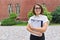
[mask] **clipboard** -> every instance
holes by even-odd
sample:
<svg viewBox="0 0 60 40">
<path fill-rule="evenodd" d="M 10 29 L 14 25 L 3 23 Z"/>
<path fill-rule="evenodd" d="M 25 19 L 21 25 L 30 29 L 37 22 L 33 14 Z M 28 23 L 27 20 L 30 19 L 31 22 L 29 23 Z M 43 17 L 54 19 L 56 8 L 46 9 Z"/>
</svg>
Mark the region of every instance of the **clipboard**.
<svg viewBox="0 0 60 40">
<path fill-rule="evenodd" d="M 31 19 L 31 25 L 35 28 L 39 27 L 43 27 L 43 21 L 41 20 L 37 20 Z"/>
</svg>

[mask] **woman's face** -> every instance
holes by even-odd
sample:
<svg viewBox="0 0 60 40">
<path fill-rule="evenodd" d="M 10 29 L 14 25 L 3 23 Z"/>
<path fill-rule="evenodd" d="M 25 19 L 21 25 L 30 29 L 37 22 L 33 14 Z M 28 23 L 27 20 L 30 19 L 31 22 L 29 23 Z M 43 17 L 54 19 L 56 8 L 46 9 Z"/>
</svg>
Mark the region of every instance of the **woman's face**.
<svg viewBox="0 0 60 40">
<path fill-rule="evenodd" d="M 41 10 L 40 6 L 36 5 L 35 7 L 35 11 L 36 15 L 40 15 Z"/>
</svg>

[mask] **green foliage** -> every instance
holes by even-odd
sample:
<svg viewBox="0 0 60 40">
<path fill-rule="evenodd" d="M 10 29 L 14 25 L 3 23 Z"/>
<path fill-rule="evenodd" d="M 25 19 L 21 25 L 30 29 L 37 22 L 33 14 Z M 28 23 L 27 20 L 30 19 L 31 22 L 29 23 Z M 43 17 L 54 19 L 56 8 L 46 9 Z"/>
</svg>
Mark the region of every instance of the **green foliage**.
<svg viewBox="0 0 60 40">
<path fill-rule="evenodd" d="M 17 14 L 13 12 L 11 14 L 10 12 L 9 18 L 14 19 L 17 17 Z"/>
<path fill-rule="evenodd" d="M 46 7 L 43 6 L 44 14 L 45 15 L 48 17 L 49 21 L 53 20 L 52 19 L 52 17 L 51 12 L 48 11 Z"/>
<path fill-rule="evenodd" d="M 1 21 L 1 25 L 4 26 L 9 26 L 17 24 L 16 23 L 16 19 L 17 15 L 15 13 L 11 13 L 9 16 L 9 18 L 7 18 Z"/>
<path fill-rule="evenodd" d="M 1 23 L 2 26 L 11 26 L 16 24 L 16 21 L 14 19 L 6 18 L 8 19 L 4 19 Z"/>
<path fill-rule="evenodd" d="M 28 18 L 29 18 L 34 15 L 32 11 L 32 10 L 28 12 Z"/>
<path fill-rule="evenodd" d="M 52 12 L 52 17 L 53 15 L 52 22 L 55 23 L 60 23 L 60 6 L 58 6 L 55 11 Z"/>
</svg>

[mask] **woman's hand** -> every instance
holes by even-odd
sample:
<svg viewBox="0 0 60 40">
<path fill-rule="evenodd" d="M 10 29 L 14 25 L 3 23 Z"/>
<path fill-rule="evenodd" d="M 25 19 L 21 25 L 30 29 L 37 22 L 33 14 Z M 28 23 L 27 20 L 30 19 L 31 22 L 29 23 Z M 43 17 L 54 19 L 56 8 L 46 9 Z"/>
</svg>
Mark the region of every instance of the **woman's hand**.
<svg viewBox="0 0 60 40">
<path fill-rule="evenodd" d="M 34 33 L 40 37 L 42 36 L 42 33 L 40 32 L 36 32 Z"/>
<path fill-rule="evenodd" d="M 42 33 L 34 30 L 35 29 L 28 24 L 27 26 L 27 30 L 30 32 L 40 36 L 42 36 Z"/>
<path fill-rule="evenodd" d="M 43 33 L 47 30 L 48 24 L 48 22 L 45 22 L 43 25 L 43 27 L 35 28 L 32 27 L 34 26 L 30 26 L 30 29 L 35 31 Z"/>
<path fill-rule="evenodd" d="M 37 28 L 35 28 L 32 26 L 29 27 L 30 29 L 35 31 Z"/>
<path fill-rule="evenodd" d="M 29 25 L 29 28 L 32 29 L 33 29 L 32 25 Z"/>
</svg>

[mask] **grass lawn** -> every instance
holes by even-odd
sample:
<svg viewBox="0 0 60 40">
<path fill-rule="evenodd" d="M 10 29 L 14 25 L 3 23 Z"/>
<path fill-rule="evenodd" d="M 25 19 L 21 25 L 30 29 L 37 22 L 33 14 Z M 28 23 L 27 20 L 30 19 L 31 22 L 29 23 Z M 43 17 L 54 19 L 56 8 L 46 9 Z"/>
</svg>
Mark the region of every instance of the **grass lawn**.
<svg viewBox="0 0 60 40">
<path fill-rule="evenodd" d="M 15 25 L 13 26 L 27 26 L 27 22 L 19 21 L 21 22 L 19 22 Z"/>
<path fill-rule="evenodd" d="M 52 26 L 59 25 L 60 25 L 59 23 L 51 23 L 50 25 Z"/>
<path fill-rule="evenodd" d="M 28 24 L 16 24 L 18 25 L 14 25 L 17 26 L 26 26 Z"/>
<path fill-rule="evenodd" d="M 29 22 L 25 22 L 21 21 L 19 22 L 14 26 L 27 26 L 27 23 Z M 60 25 L 60 24 L 55 23 L 51 23 L 50 26 Z"/>
</svg>

